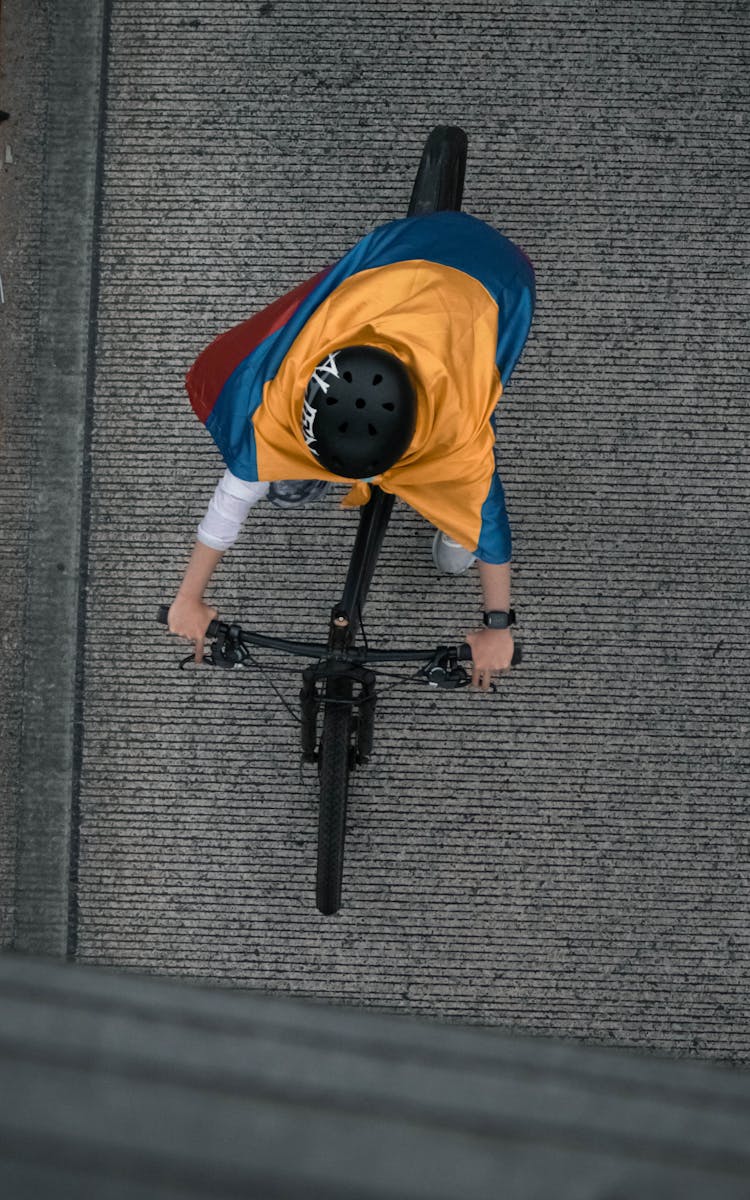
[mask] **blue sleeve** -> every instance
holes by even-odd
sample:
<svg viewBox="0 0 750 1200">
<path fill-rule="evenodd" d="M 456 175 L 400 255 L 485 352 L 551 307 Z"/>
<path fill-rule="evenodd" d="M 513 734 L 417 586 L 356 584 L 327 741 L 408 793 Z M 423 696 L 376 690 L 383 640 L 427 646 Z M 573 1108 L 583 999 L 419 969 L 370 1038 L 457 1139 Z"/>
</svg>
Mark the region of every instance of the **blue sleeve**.
<svg viewBox="0 0 750 1200">
<path fill-rule="evenodd" d="M 499 334 L 496 361 L 504 388 L 520 357 L 532 323 L 536 298 L 535 277 L 532 265 L 524 255 L 524 263 L 514 278 L 511 287 L 505 290 L 499 314 Z M 487 497 L 482 507 L 480 535 L 475 554 L 480 561 L 499 565 L 512 560 L 512 539 L 502 483 L 495 470 Z M 495 431 L 494 413 L 491 422 Z"/>
<path fill-rule="evenodd" d="M 499 334 L 496 361 L 503 385 L 505 387 L 519 359 L 529 333 L 533 318 L 535 303 L 535 277 L 530 264 L 514 278 L 512 287 L 504 291 L 499 316 Z"/>
<path fill-rule="evenodd" d="M 495 470 L 486 500 L 483 505 L 481 515 L 482 520 L 478 544 L 475 552 L 478 559 L 491 564 L 502 564 L 510 561 L 512 557 L 512 543 L 510 526 L 506 509 L 503 485 Z"/>
<path fill-rule="evenodd" d="M 256 445 L 252 416 L 262 401 L 265 360 L 258 351 L 249 355 L 232 373 L 222 388 L 217 402 L 205 422 L 206 427 L 217 445 L 225 464 L 234 475 L 246 482 L 258 482 Z M 272 337 L 262 344 L 265 351 Z"/>
</svg>

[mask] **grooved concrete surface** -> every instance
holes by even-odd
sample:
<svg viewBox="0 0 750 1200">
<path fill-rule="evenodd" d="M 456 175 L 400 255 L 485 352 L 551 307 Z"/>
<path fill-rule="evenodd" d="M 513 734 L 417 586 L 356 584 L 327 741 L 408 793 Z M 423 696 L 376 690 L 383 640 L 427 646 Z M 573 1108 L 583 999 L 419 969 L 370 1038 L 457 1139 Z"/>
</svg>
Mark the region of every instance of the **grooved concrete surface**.
<svg viewBox="0 0 750 1200">
<path fill-rule="evenodd" d="M 35 384 L 35 361 L 38 344 L 39 256 L 45 138 L 48 21 L 45 3 L 25 4 L 23 14 L 18 4 L 7 0 L 0 7 L 0 107 L 10 115 L 0 126 L 0 278 L 3 282 L 0 309 L 0 610 L 3 616 L 0 644 L 2 651 L 2 684 L 0 688 L 0 945 L 7 945 L 12 933 L 15 875 L 18 750 L 22 722 L 25 649 L 24 614 L 29 513 L 32 503 L 32 466 L 38 419 Z"/>
<path fill-rule="evenodd" d="M 393 0 L 375 5 L 114 0 L 111 33 L 94 420 L 82 767 L 78 955 L 80 961 L 474 1023 L 747 1063 L 748 906 L 747 291 L 747 3 L 454 4 Z M 181 382 L 190 362 L 213 337 L 332 262 L 376 225 L 404 215 L 425 136 L 440 123 L 460 124 L 470 137 L 463 208 L 516 239 L 535 263 L 539 299 L 532 335 L 500 407 L 498 455 L 514 536 L 513 600 L 526 659 L 492 697 L 382 687 L 372 762 L 352 778 L 342 912 L 328 919 L 315 910 L 316 768 L 298 769 L 298 726 L 271 686 L 271 676 L 295 711 L 303 662 L 265 653 L 268 674 L 176 671 L 182 648 L 153 620 L 157 605 L 173 597 L 222 464 L 209 436 L 192 415 Z M 281 513 L 262 502 L 207 593 L 222 615 L 257 630 L 321 640 L 342 585 L 358 516 L 337 507 L 345 488 L 308 511 Z M 430 558 L 431 527 L 397 501 L 364 619 L 370 642 L 398 646 L 457 640 L 480 619 L 479 576 L 437 577 Z"/>
</svg>

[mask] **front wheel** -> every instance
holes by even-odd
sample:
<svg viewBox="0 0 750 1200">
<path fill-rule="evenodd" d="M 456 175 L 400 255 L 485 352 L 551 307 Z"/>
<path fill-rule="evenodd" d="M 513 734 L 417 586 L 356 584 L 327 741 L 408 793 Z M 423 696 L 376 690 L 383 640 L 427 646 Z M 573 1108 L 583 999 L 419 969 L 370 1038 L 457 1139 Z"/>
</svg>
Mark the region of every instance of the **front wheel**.
<svg viewBox="0 0 750 1200">
<path fill-rule="evenodd" d="M 316 906 L 323 915 L 332 915 L 341 907 L 341 897 L 349 773 L 352 765 L 351 744 L 352 710 L 348 704 L 326 704 L 318 758 L 320 793 L 316 890 Z M 350 699 L 352 694 L 352 682 L 345 680 L 327 680 L 327 695 L 338 700 Z"/>
</svg>

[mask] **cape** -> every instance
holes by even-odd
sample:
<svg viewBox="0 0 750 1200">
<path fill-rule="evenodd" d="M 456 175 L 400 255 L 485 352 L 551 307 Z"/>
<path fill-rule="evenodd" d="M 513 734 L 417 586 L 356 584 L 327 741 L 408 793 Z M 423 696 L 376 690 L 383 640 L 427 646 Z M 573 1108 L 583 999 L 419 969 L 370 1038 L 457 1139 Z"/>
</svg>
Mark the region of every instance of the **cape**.
<svg viewBox="0 0 750 1200">
<path fill-rule="evenodd" d="M 334 349 L 363 342 L 397 354 L 409 369 L 417 390 L 417 423 L 411 444 L 398 463 L 372 481 L 401 498 L 431 523 L 485 562 L 502 563 L 513 557 L 503 486 L 496 468 L 494 410 L 528 337 L 535 305 L 535 275 L 530 259 L 512 241 L 482 221 L 464 212 L 445 211 L 392 221 L 375 228 L 340 259 L 254 315 L 218 336 L 204 349 L 187 372 L 185 385 L 193 410 L 211 434 L 228 468 L 242 480 L 321 479 L 342 482 L 319 464 L 303 439 L 301 417 L 305 387 L 316 365 Z M 371 495 L 369 483 L 350 479 L 352 486 L 341 502 L 344 508 L 366 504 Z"/>
</svg>

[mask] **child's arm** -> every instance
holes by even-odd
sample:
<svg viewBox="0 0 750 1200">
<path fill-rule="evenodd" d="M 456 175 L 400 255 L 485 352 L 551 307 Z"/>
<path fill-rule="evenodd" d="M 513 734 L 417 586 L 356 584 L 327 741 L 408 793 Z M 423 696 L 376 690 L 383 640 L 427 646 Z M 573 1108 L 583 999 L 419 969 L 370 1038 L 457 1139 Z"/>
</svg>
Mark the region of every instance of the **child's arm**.
<svg viewBox="0 0 750 1200">
<path fill-rule="evenodd" d="M 196 540 L 190 559 L 177 595 L 200 601 L 217 565 L 225 553 L 224 549 L 216 549 L 205 544 L 201 540 Z"/>
<path fill-rule="evenodd" d="M 195 642 L 195 658 L 199 663 L 203 659 L 205 633 L 211 621 L 218 616 L 218 611 L 203 602 L 203 595 L 217 565 L 226 550 L 237 538 L 241 525 L 252 506 L 268 492 L 270 484 L 260 482 L 254 483 L 240 480 L 227 470 L 217 486 L 204 519 L 199 527 L 198 536 L 181 584 L 168 615 L 168 626 L 171 632 Z"/>
<path fill-rule="evenodd" d="M 223 556 L 225 550 L 217 550 L 197 540 L 194 547 L 180 587 L 168 613 L 168 626 L 171 632 L 195 642 L 195 658 L 198 663 L 203 660 L 205 635 L 211 621 L 218 616 L 218 610 L 203 603 L 203 593 L 218 563 Z"/>
</svg>

